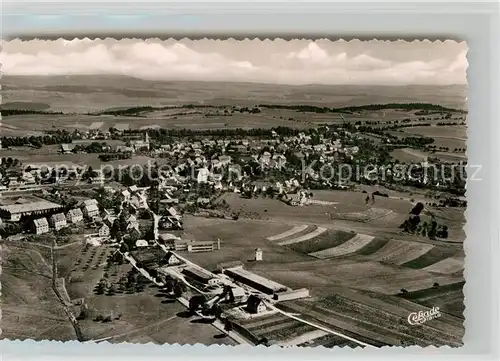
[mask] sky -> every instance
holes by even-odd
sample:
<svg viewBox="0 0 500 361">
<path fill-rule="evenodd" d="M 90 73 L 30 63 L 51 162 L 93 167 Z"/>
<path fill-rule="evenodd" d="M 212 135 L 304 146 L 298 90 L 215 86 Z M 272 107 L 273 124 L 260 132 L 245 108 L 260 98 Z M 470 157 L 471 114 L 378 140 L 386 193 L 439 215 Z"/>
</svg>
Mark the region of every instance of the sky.
<svg viewBox="0 0 500 361">
<path fill-rule="evenodd" d="M 92 40 L 85 38 L 72 40 L 18 40 L 2 41 L 2 50 L 0 57 L 3 75 L 122 75 L 151 80 L 182 80 L 250 82 L 301 85 L 305 84 L 358 85 L 401 85 L 422 84 L 435 85 L 466 84 L 467 47 L 465 42 L 445 41 L 365 41 L 296 40 L 288 41 L 280 39 L 272 40 L 199 40 L 121 39 L 100 39 Z"/>
</svg>

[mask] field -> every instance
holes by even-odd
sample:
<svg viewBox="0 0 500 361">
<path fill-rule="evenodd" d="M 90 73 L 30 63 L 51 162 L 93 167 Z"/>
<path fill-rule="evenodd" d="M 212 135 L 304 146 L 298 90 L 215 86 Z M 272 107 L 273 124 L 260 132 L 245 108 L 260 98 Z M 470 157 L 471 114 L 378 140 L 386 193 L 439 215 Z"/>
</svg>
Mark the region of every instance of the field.
<svg viewBox="0 0 500 361">
<path fill-rule="evenodd" d="M 118 124 L 128 124 L 133 129 L 158 128 L 186 128 L 195 129 L 271 127 L 284 126 L 303 128 L 325 123 L 340 123 L 344 121 L 336 112 L 326 114 L 279 109 L 264 108 L 261 113 L 253 114 L 236 112 L 228 117 L 219 106 L 226 106 L 230 111 L 232 106 L 252 106 L 263 104 L 295 105 L 300 104 L 339 107 L 373 104 L 418 102 L 435 103 L 437 97 L 441 105 L 456 108 L 464 108 L 465 87 L 411 86 L 407 87 L 371 86 L 325 86 L 317 85 L 295 86 L 243 83 L 155 82 L 125 77 L 112 76 L 106 77 L 79 76 L 63 77 L 17 77 L 7 76 L 3 79 L 3 109 L 21 109 L 69 113 L 65 114 L 31 114 L 3 117 L 1 131 L 4 136 L 29 135 L 40 135 L 44 130 L 51 129 L 85 130 L 92 129 L 106 130 Z M 362 111 L 344 116 L 347 121 L 367 120 L 382 121 L 416 117 L 414 112 L 399 110 Z M 143 106 L 163 107 L 168 106 L 181 106 L 188 104 L 200 104 L 208 107 L 192 109 L 184 108 L 144 112 L 137 116 L 96 115 L 95 113 L 107 110 L 117 110 Z"/>
<path fill-rule="evenodd" d="M 432 345 L 444 345 L 461 346 L 463 333 L 463 320 L 454 316 L 446 314 L 439 318 L 418 327 L 411 326 L 406 321 L 408 314 L 420 308 L 416 304 L 397 297 L 383 296 L 369 292 L 345 290 L 341 293 L 318 299 L 309 299 L 285 302 L 280 306 L 285 310 L 298 313 L 306 319 L 325 326 L 358 336 L 357 338 L 373 344 L 388 344 L 399 345 L 403 341 L 423 346 Z M 319 338 L 316 342 L 322 342 Z"/>
<path fill-rule="evenodd" d="M 136 283 L 142 288 L 131 292 L 95 294 L 94 287 L 105 273 L 109 273 L 107 280 L 112 284 L 118 281 L 120 277 L 130 272 L 132 266 L 125 264 L 112 266 L 106 271 L 105 262 L 110 249 L 105 247 L 94 247 L 82 248 L 82 245 L 74 244 L 56 251 L 59 276 L 66 279 L 66 287 L 71 300 L 84 299 L 85 315 L 79 319 L 78 323 L 85 340 L 106 340 L 110 342 L 132 342 L 177 343 L 190 344 L 201 343 L 206 345 L 215 344 L 235 344 L 231 339 L 224 337 L 213 326 L 199 322 L 196 318 L 184 318 L 185 307 L 161 292 L 156 287 L 146 283 Z M 50 264 L 50 254 L 49 249 L 28 244 L 8 245 L 2 244 L 3 271 L 2 276 L 2 338 L 21 339 L 76 340 L 76 334 L 60 302 L 51 288 L 52 269 Z M 84 306 L 72 306 L 72 311 L 77 318 Z M 96 321 L 97 316 L 109 317 L 109 321 Z"/>
<path fill-rule="evenodd" d="M 369 290 L 386 294 L 397 294 L 403 288 L 411 291 L 431 287 L 435 282 L 444 285 L 462 280 L 463 257 L 461 255 L 461 244 L 447 244 L 417 239 L 403 235 L 397 236 L 398 232 L 384 234 L 383 227 L 375 227 L 369 223 L 342 221 L 335 219 L 316 224 L 306 223 L 310 206 L 296 207 L 284 206 L 294 210 L 285 218 L 281 210 L 275 218 L 270 207 L 272 200 L 262 199 L 267 210 L 265 220 L 251 219 L 241 219 L 237 221 L 188 218 L 186 225 L 186 232 L 192 239 L 212 240 L 220 234 L 221 240 L 221 250 L 202 254 L 185 254 L 189 259 L 206 267 L 215 268 L 217 264 L 227 261 L 240 260 L 246 261 L 246 267 L 257 273 L 293 288 L 306 287 L 321 294 L 329 293 L 334 286 L 342 286 Z M 263 250 L 264 262 L 252 262 L 253 252 L 257 246 Z M 242 200 L 256 206 L 261 199 Z M 400 200 L 388 198 L 387 202 Z M 275 208 L 280 208 L 281 204 L 277 204 Z"/>
<path fill-rule="evenodd" d="M 52 270 L 50 264 L 50 254 L 44 249 L 31 249 L 2 242 L 1 248 L 2 270 L 1 280 L 2 284 L 2 296 L 1 300 L 2 318 L 2 338 L 13 340 L 17 339 L 24 340 L 28 339 L 41 340 L 76 340 L 76 334 L 60 302 L 52 290 L 51 285 Z"/>
<path fill-rule="evenodd" d="M 2 157 L 10 157 L 18 159 L 22 162 L 23 166 L 44 167 L 59 167 L 86 166 L 95 169 L 102 167 L 105 169 L 111 166 L 125 166 L 133 164 L 146 164 L 148 161 L 152 163 L 156 160 L 145 156 L 134 156 L 130 159 L 118 160 L 108 162 L 104 162 L 99 159 L 97 154 L 88 153 L 66 154 L 59 153 L 59 146 L 45 146 L 41 149 L 31 149 L 26 147 L 9 149 L 2 149 Z M 110 144 L 117 143 L 111 140 Z"/>
<path fill-rule="evenodd" d="M 324 332 L 318 333 L 316 328 L 285 316 L 276 312 L 275 314 L 268 316 L 257 317 L 253 319 L 239 321 L 238 324 L 245 328 L 248 331 L 257 339 L 265 339 L 269 340 L 271 344 L 277 344 L 285 346 L 293 346 L 305 342 L 304 340 L 312 339 L 323 336 Z"/>
<path fill-rule="evenodd" d="M 342 86 L 308 85 L 300 86 L 248 83 L 201 82 L 191 81 L 150 81 L 121 76 L 72 76 L 66 77 L 58 76 L 44 77 L 22 76 L 4 76 L 2 80 L 3 86 L 3 105 L 12 108 L 27 108 L 26 102 L 34 109 L 73 112 L 85 112 L 108 109 L 112 103 L 114 109 L 145 105 L 158 106 L 177 104 L 237 105 L 250 106 L 263 103 L 286 104 L 309 104 L 323 106 L 327 103 L 331 106 L 350 106 L 372 104 L 417 102 L 430 103 L 436 102 L 444 106 L 455 108 L 465 108 L 466 86 L 375 86 Z"/>
<path fill-rule="evenodd" d="M 463 281 L 439 287 L 435 287 L 408 293 L 400 297 L 413 301 L 428 307 L 440 307 L 441 312 L 445 312 L 458 317 L 463 318 L 463 313 L 465 308 L 463 300 L 464 298 L 463 287 L 465 282 Z"/>
</svg>

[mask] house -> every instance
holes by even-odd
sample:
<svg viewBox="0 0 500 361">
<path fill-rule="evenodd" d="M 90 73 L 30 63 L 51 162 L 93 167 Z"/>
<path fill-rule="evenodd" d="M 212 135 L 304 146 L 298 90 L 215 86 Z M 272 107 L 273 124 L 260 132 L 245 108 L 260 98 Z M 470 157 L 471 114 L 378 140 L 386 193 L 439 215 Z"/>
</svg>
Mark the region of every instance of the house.
<svg viewBox="0 0 500 361">
<path fill-rule="evenodd" d="M 208 182 L 208 178 L 210 174 L 210 172 L 205 166 L 204 168 L 200 168 L 198 171 L 197 178 L 197 183 L 206 183 Z"/>
<path fill-rule="evenodd" d="M 230 164 L 232 160 L 231 156 L 226 155 L 222 155 L 220 156 L 219 157 L 219 161 L 221 165 L 226 165 Z"/>
<path fill-rule="evenodd" d="M 109 237 L 110 235 L 110 228 L 105 224 L 103 224 L 99 229 L 98 234 L 99 232 L 99 237 Z"/>
<path fill-rule="evenodd" d="M 165 216 L 160 219 L 159 224 L 159 228 L 165 230 L 178 229 L 182 229 L 183 227 L 182 222 L 178 219 L 180 218 L 169 216 Z"/>
<path fill-rule="evenodd" d="M 115 147 L 115 151 L 119 153 L 131 153 L 135 150 L 133 148 L 125 145 L 118 145 Z"/>
<path fill-rule="evenodd" d="M 229 293 L 229 301 L 232 303 L 238 303 L 243 302 L 246 297 L 246 295 L 245 290 L 241 287 L 232 287 Z"/>
<path fill-rule="evenodd" d="M 90 200 L 85 200 L 83 203 L 83 213 L 85 217 L 89 218 L 93 218 L 99 215 L 99 209 L 98 205 L 97 200 L 93 199 L 88 199 Z"/>
<path fill-rule="evenodd" d="M 250 295 L 247 301 L 247 305 L 246 308 L 249 313 L 256 314 L 264 312 L 266 310 L 266 306 L 265 305 L 261 299 L 255 295 L 251 294 L 253 295 Z"/>
<path fill-rule="evenodd" d="M 263 258 L 262 257 L 263 252 L 261 248 L 257 248 L 255 251 L 255 261 L 262 261 Z"/>
<path fill-rule="evenodd" d="M 127 227 L 127 231 L 129 236 L 135 239 L 136 239 L 140 238 L 142 234 L 140 230 L 138 224 L 137 226 L 129 227 Z"/>
<path fill-rule="evenodd" d="M 146 197 L 142 194 L 140 193 L 136 193 L 138 194 L 134 194 L 130 199 L 130 204 L 137 209 L 143 209 L 148 207 L 147 201 Z"/>
<path fill-rule="evenodd" d="M 139 223 L 135 215 L 131 215 L 126 219 L 127 225 L 127 230 L 133 228 L 139 227 Z"/>
<path fill-rule="evenodd" d="M 67 226 L 67 221 L 65 215 L 62 213 L 58 213 L 53 215 L 50 217 L 50 223 L 53 228 L 55 228 L 55 230 L 59 230 Z"/>
<path fill-rule="evenodd" d="M 36 219 L 33 220 L 33 232 L 38 235 L 41 234 L 43 234 L 49 232 L 49 225 L 47 220 L 44 216 L 44 218 L 40 218 Z"/>
<path fill-rule="evenodd" d="M 83 221 L 83 214 L 81 210 L 82 209 L 77 208 L 69 210 L 66 216 L 67 222 L 72 223 L 78 223 L 82 221 Z"/>
<path fill-rule="evenodd" d="M 149 245 L 147 241 L 143 239 L 141 239 L 136 241 L 136 247 L 147 247 Z"/>
<path fill-rule="evenodd" d="M 125 190 L 121 192 L 122 200 L 125 201 L 129 201 L 131 196 L 131 193 L 127 190 Z"/>
<path fill-rule="evenodd" d="M 108 213 L 104 216 L 103 221 L 103 223 L 107 225 L 107 226 L 111 228 L 113 226 L 114 222 L 117 218 L 117 217 L 112 215 L 109 213 Z"/>
<path fill-rule="evenodd" d="M 61 144 L 60 148 L 60 152 L 64 154 L 68 154 L 72 153 L 75 148 L 75 144 Z"/>
<path fill-rule="evenodd" d="M 208 206 L 210 203 L 210 199 L 205 197 L 199 197 L 197 200 L 197 204 L 201 206 Z"/>
<path fill-rule="evenodd" d="M 163 258 L 162 263 L 166 264 L 170 266 L 178 265 L 182 263 L 182 262 L 174 253 L 170 252 Z"/>
</svg>

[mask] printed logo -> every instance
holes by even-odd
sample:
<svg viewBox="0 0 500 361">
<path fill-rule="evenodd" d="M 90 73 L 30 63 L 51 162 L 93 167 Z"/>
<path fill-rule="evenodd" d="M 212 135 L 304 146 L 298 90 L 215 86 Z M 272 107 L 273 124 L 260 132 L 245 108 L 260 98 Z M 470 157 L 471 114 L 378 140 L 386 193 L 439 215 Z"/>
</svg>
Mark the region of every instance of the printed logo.
<svg viewBox="0 0 500 361">
<path fill-rule="evenodd" d="M 408 323 L 411 325 L 419 325 L 436 318 L 441 317 L 441 314 L 439 310 L 439 307 L 433 307 L 431 310 L 425 311 L 414 312 L 409 314 L 408 319 Z"/>
</svg>

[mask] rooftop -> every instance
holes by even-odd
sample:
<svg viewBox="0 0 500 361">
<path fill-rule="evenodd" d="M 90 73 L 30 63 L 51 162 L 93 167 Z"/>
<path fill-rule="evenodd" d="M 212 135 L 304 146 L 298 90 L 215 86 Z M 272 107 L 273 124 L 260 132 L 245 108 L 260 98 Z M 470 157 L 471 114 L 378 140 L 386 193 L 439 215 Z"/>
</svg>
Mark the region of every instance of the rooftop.
<svg viewBox="0 0 500 361">
<path fill-rule="evenodd" d="M 208 273 L 204 272 L 199 269 L 191 267 L 188 268 L 186 268 L 182 271 L 185 273 L 191 274 L 202 279 L 207 280 L 214 278 Z"/>
<path fill-rule="evenodd" d="M 16 204 L 6 205 L 0 206 L 0 210 L 8 212 L 12 214 L 28 212 L 44 211 L 47 210 L 62 208 L 62 206 L 58 204 L 49 201 L 41 200 L 42 201 L 37 201 L 29 203 Z"/>
<path fill-rule="evenodd" d="M 253 273 L 246 270 L 241 267 L 233 268 L 227 270 L 226 272 L 232 273 L 239 276 L 266 287 L 276 292 L 277 290 L 287 289 L 287 287 L 283 285 Z"/>
</svg>

